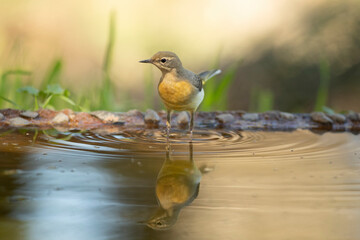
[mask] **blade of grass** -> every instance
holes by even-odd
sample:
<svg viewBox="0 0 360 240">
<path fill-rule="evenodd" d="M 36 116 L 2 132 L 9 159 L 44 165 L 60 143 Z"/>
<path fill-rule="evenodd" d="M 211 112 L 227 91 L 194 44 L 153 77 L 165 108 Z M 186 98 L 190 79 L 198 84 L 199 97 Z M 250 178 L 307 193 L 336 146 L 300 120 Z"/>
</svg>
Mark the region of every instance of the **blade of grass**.
<svg viewBox="0 0 360 240">
<path fill-rule="evenodd" d="M 54 95 L 55 94 L 50 94 L 46 99 L 43 104 L 42 107 L 43 108 L 47 108 L 50 102 Z"/>
<path fill-rule="evenodd" d="M 257 112 L 264 112 L 269 111 L 273 109 L 273 94 L 271 90 L 261 89 L 260 89 L 258 97 L 258 101 Z"/>
<path fill-rule="evenodd" d="M 153 108 L 154 104 L 153 99 L 154 101 L 154 82 L 153 75 L 151 69 L 152 68 L 147 68 L 147 71 L 145 71 L 144 82 L 144 97 L 143 110 L 145 110 L 148 108 Z"/>
<path fill-rule="evenodd" d="M 1 96 L 7 100 L 1 104 L 0 103 L 0 107 L 4 107 L 9 103 L 13 104 L 14 106 L 14 101 L 13 101 L 9 99 L 14 97 L 15 96 L 10 96 L 15 93 L 15 89 L 12 89 L 17 85 L 13 83 L 9 84 L 8 81 L 10 77 L 15 76 L 18 81 L 20 81 L 20 78 L 26 76 L 30 76 L 31 72 L 20 69 L 14 69 L 16 70 L 12 70 L 6 71 L 1 74 L 0 83 L 0 96 Z"/>
<path fill-rule="evenodd" d="M 15 106 L 16 107 L 18 107 L 18 105 L 14 102 L 13 101 L 2 96 L 0 96 L 0 99 L 4 100 L 4 101 L 9 103 Z"/>
<path fill-rule="evenodd" d="M 322 60 L 319 65 L 320 79 L 319 89 L 318 90 L 315 105 L 315 111 L 322 111 L 324 105 L 325 106 L 326 106 L 328 97 L 330 81 L 330 69 L 329 64 L 326 60 Z"/>
<path fill-rule="evenodd" d="M 61 74 L 63 65 L 62 60 L 58 59 L 59 60 L 55 60 L 50 69 L 48 72 L 47 76 L 44 79 L 41 84 L 40 89 L 44 89 L 49 85 L 54 84 L 59 82 L 60 74 Z"/>
<path fill-rule="evenodd" d="M 103 109 L 108 110 L 113 110 L 114 98 L 114 88 L 111 80 L 110 73 L 111 66 L 114 48 L 116 33 L 116 16 L 115 12 L 112 12 L 110 16 L 109 31 L 108 41 L 105 54 L 103 65 L 103 76 L 102 85 L 100 93 L 100 105 Z"/>
<path fill-rule="evenodd" d="M 214 95 L 214 101 L 216 104 L 218 110 L 226 110 L 226 109 L 228 105 L 227 100 L 228 90 L 235 79 L 235 75 L 239 64 L 237 63 L 236 63 L 227 70 L 221 80 Z"/>
<path fill-rule="evenodd" d="M 227 96 L 228 91 L 235 78 L 236 73 L 239 66 L 240 60 L 234 64 L 230 66 L 227 70 L 224 71 L 221 78 L 217 81 L 218 76 L 213 78 L 215 79 L 211 79 L 205 84 L 204 88 L 206 92 L 204 100 L 201 106 L 201 110 L 205 111 L 218 110 L 224 110 L 228 107 Z"/>
</svg>

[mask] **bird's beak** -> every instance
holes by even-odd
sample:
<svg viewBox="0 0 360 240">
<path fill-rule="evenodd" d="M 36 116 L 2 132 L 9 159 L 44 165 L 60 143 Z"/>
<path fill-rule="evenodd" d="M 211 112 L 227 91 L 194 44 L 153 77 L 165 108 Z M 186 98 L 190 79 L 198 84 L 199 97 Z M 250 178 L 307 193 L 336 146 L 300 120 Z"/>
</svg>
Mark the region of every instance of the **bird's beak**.
<svg viewBox="0 0 360 240">
<path fill-rule="evenodd" d="M 151 59 L 148 59 L 139 61 L 141 63 L 152 63 L 152 60 Z"/>
</svg>

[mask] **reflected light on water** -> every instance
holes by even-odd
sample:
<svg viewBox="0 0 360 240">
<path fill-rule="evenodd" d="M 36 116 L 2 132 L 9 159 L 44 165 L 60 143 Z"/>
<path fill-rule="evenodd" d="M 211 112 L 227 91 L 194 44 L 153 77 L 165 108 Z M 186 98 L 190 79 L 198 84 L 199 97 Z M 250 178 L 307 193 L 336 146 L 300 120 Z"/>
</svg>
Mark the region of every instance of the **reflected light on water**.
<svg viewBox="0 0 360 240">
<path fill-rule="evenodd" d="M 164 176 L 171 176 L 163 169 L 177 167 L 187 159 L 191 165 L 191 151 L 186 134 L 175 130 L 171 140 L 171 161 L 166 160 L 166 137 L 157 130 L 134 129 L 126 130 L 119 127 L 119 131 L 110 135 L 92 132 L 39 134 L 36 141 L 31 141 L 35 134 L 30 130 L 2 135 L 0 147 L 0 222 L 0 237 L 12 235 L 12 239 L 46 240 L 59 239 L 215 239 L 345 239 L 358 239 L 360 235 L 357 225 L 360 219 L 360 136 L 347 133 L 330 133 L 318 134 L 307 131 L 283 132 L 269 132 L 197 130 L 194 135 L 193 150 L 194 168 L 202 172 L 200 191 L 192 191 L 201 179 L 190 174 L 188 179 L 196 179 L 187 183 L 186 171 L 181 170 L 173 184 L 176 188 L 162 188 L 162 192 L 157 189 Z M 172 227 L 165 231 L 157 231 L 143 224 L 154 216 L 157 208 L 171 212 L 181 210 Z M 189 189 L 188 194 L 180 194 L 179 189 Z"/>
</svg>

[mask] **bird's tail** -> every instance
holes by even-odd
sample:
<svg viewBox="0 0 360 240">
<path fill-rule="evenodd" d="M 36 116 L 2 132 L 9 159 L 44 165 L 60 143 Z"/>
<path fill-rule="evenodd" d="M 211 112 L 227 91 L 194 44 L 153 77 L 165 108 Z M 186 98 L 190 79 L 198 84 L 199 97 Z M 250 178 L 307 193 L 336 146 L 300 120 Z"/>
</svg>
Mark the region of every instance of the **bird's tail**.
<svg viewBox="0 0 360 240">
<path fill-rule="evenodd" d="M 207 80 L 208 80 L 214 76 L 220 74 L 221 72 L 221 70 L 219 69 L 215 70 L 212 70 L 203 72 L 198 74 L 201 79 L 203 83 L 204 84 L 205 84 Z"/>
</svg>

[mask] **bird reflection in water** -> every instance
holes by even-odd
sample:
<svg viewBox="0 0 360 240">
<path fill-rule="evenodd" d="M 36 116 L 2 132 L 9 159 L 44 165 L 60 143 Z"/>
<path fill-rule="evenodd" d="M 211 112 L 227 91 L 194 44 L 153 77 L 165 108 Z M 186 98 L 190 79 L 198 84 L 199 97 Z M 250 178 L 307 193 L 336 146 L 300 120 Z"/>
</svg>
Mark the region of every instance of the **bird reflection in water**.
<svg viewBox="0 0 360 240">
<path fill-rule="evenodd" d="M 156 195 L 159 206 L 155 213 L 146 223 L 146 225 L 155 230 L 166 230 L 172 227 L 176 222 L 179 214 L 182 208 L 190 204 L 198 196 L 200 184 L 201 174 L 200 170 L 196 166 L 193 160 L 193 146 L 191 141 L 189 144 L 189 154 L 190 159 L 182 160 L 172 160 L 170 154 L 170 145 L 168 144 L 166 151 L 166 158 L 157 177 L 156 188 Z"/>
</svg>

